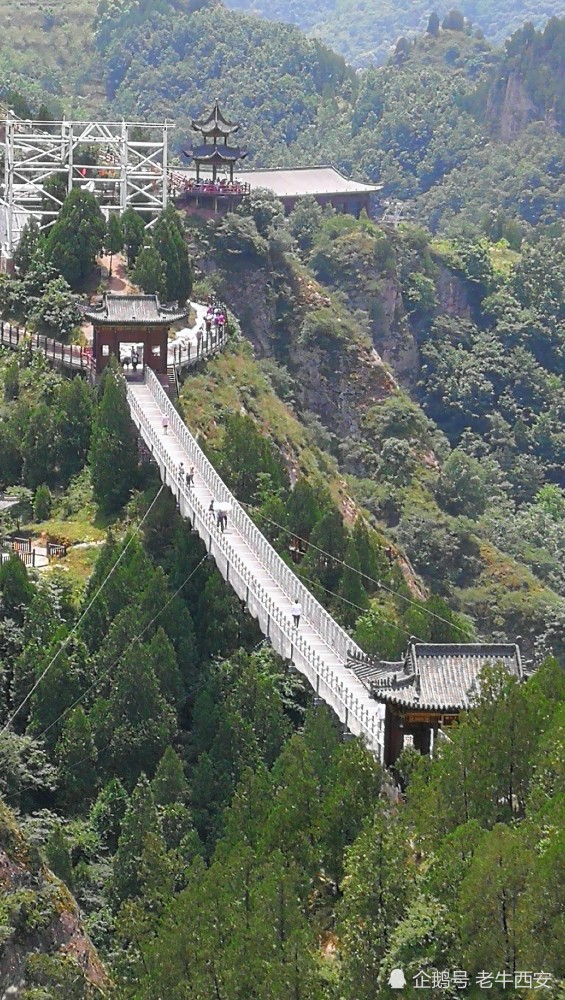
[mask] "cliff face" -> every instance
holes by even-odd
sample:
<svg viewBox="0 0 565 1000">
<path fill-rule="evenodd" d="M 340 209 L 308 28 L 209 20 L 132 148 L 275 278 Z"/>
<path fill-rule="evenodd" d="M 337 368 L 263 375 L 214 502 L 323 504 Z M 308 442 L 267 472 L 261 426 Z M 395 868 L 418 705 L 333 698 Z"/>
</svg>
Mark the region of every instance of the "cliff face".
<svg viewBox="0 0 565 1000">
<path fill-rule="evenodd" d="M 25 1000 L 41 987 L 41 996 L 56 1000 L 100 1000 L 107 996 L 108 978 L 95 950 L 82 927 L 76 903 L 67 888 L 42 864 L 37 852 L 26 844 L 9 810 L 0 804 L 0 995 L 15 1000 Z"/>
<path fill-rule="evenodd" d="M 452 317 L 467 319 L 471 319 L 471 308 L 467 285 L 463 279 L 444 266 L 440 266 L 436 281 L 436 289 L 438 300 L 438 313 Z"/>
<path fill-rule="evenodd" d="M 510 72 L 506 77 L 496 82 L 490 92 L 487 100 L 486 117 L 494 126 L 496 133 L 502 141 L 507 142 L 517 137 L 531 121 L 537 120 L 541 117 L 537 108 L 527 93 L 523 82 L 518 72 Z"/>
<path fill-rule="evenodd" d="M 342 437 L 358 434 L 364 413 L 372 406 L 392 393 L 397 387 L 396 381 L 367 337 L 348 338 L 335 342 L 321 338 L 308 339 L 301 335 L 302 325 L 307 315 L 318 310 L 330 311 L 331 301 L 317 283 L 299 274 L 289 272 L 286 282 L 281 283 L 269 270 L 248 268 L 244 273 L 223 273 L 222 293 L 228 305 L 238 317 L 246 336 L 252 343 L 258 357 L 272 357 L 286 364 L 296 379 L 300 408 L 316 413 L 331 431 Z"/>
</svg>

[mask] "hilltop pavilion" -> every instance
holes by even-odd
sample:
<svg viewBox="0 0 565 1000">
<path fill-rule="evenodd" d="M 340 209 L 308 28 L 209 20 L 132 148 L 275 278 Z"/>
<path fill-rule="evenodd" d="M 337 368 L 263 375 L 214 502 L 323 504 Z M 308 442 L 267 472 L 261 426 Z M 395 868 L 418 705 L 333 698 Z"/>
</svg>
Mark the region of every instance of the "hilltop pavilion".
<svg viewBox="0 0 565 1000">
<path fill-rule="evenodd" d="M 363 209 L 371 216 L 374 201 L 382 186 L 350 180 L 332 165 L 265 169 L 241 169 L 238 164 L 247 157 L 247 151 L 240 146 L 228 144 L 241 126 L 226 119 L 216 100 L 210 113 L 192 121 L 192 129 L 200 135 L 202 141 L 183 153 L 193 164 L 192 168 L 175 171 L 175 185 L 179 202 L 216 214 L 232 211 L 247 194 L 259 189 L 269 189 L 282 201 L 287 214 L 293 209 L 300 198 L 310 195 L 321 205 L 332 205 L 335 210 L 358 217 Z"/>
</svg>

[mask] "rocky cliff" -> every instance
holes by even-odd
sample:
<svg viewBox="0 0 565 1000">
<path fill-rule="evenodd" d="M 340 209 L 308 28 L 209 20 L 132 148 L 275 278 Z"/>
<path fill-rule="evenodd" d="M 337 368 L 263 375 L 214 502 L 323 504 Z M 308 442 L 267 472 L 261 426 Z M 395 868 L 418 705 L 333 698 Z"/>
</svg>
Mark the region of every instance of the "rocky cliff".
<svg viewBox="0 0 565 1000">
<path fill-rule="evenodd" d="M 42 1000 L 101 1000 L 107 996 L 108 976 L 82 926 L 76 902 L 66 887 L 42 863 L 37 851 L 26 843 L 19 830 L 14 817 L 4 805 L 0 803 L 0 995 L 3 1000 L 28 1000 L 40 996 Z"/>
<path fill-rule="evenodd" d="M 297 270 L 289 269 L 283 278 L 271 269 L 250 267 L 242 271 L 221 271 L 222 294 L 228 305 L 238 317 L 246 337 L 251 341 L 258 357 L 270 357 L 285 364 L 295 376 L 298 392 L 297 401 L 301 409 L 315 413 L 329 429 L 340 437 L 354 436 L 359 433 L 363 415 L 371 407 L 395 391 L 397 382 L 367 336 L 312 278 Z M 315 335 L 315 322 L 308 326 L 307 317 L 330 321 L 334 318 L 338 337 Z"/>
<path fill-rule="evenodd" d="M 497 136 L 504 142 L 510 141 L 517 137 L 531 121 L 537 120 L 541 117 L 539 112 L 526 90 L 523 80 L 518 72 L 510 72 L 495 83 L 487 98 L 486 117 L 493 125 Z"/>
</svg>

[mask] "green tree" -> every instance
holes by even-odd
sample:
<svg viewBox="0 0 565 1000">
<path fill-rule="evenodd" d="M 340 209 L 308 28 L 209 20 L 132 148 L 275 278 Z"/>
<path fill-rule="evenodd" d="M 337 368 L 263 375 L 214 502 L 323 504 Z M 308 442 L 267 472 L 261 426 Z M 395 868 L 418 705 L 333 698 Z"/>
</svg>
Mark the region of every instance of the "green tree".
<svg viewBox="0 0 565 1000">
<path fill-rule="evenodd" d="M 52 501 L 51 491 L 47 485 L 44 484 L 37 487 L 35 492 L 33 508 L 34 516 L 35 521 L 40 522 L 48 519 L 51 513 Z"/>
<path fill-rule="evenodd" d="M 361 1000 L 373 1000 L 381 964 L 386 954 L 393 929 L 402 916 L 410 894 L 407 864 L 408 851 L 398 819 L 392 823 L 382 804 L 378 808 L 374 819 L 359 836 L 346 855 L 342 899 L 338 912 L 338 930 L 342 953 L 342 994 Z"/>
<path fill-rule="evenodd" d="M 293 488 L 290 492 L 286 504 L 288 520 L 288 525 L 291 531 L 301 538 L 308 540 L 313 529 L 331 503 L 327 490 L 322 483 L 312 483 L 306 477 L 302 476 L 297 479 Z"/>
<path fill-rule="evenodd" d="M 34 587 L 29 577 L 25 564 L 13 553 L 9 559 L 0 565 L 0 594 L 4 611 L 20 620 L 26 606 L 30 604 L 34 593 Z"/>
<path fill-rule="evenodd" d="M 95 258 L 101 252 L 106 232 L 106 226 L 104 218 L 94 195 L 79 188 L 74 188 L 67 196 L 58 218 L 47 239 L 46 246 L 47 258 L 59 271 L 71 287 L 76 287 L 89 273 L 95 262 Z"/>
<path fill-rule="evenodd" d="M 137 643 L 126 651 L 116 670 L 114 682 L 108 701 L 102 708 L 103 712 L 97 737 L 109 745 L 106 759 L 109 766 L 124 779 L 127 787 L 131 787 L 143 770 L 153 772 L 176 728 L 175 714 L 161 694 L 152 667 L 152 655 L 146 646 Z"/>
<path fill-rule="evenodd" d="M 344 559 L 345 565 L 339 587 L 339 593 L 343 600 L 343 606 L 340 610 L 340 615 L 346 624 L 353 626 L 358 618 L 369 606 L 369 602 L 361 573 L 361 563 L 355 543 L 350 537 L 347 544 Z"/>
<path fill-rule="evenodd" d="M 101 398 L 95 413 L 89 455 L 94 498 L 104 512 L 114 513 L 123 506 L 137 482 L 137 457 L 135 439 L 132 432 L 130 415 L 126 397 L 125 383 L 116 366 L 108 365 L 104 371 L 101 389 Z"/>
<path fill-rule="evenodd" d="M 90 821 L 104 844 L 112 854 L 117 850 L 123 820 L 127 812 L 129 800 L 127 792 L 118 778 L 112 778 L 100 792 L 91 810 Z"/>
<path fill-rule="evenodd" d="M 35 251 L 41 238 L 40 228 L 38 222 L 32 217 L 25 225 L 22 230 L 18 244 L 14 252 L 13 259 L 18 275 L 22 276 L 27 272 Z"/>
<path fill-rule="evenodd" d="M 29 488 L 34 489 L 43 484 L 53 483 L 56 479 L 56 473 L 55 452 L 56 442 L 54 430 L 54 414 L 52 408 L 46 403 L 41 401 L 32 411 L 27 426 L 24 431 L 22 442 L 22 452 L 24 457 L 23 468 L 23 475 L 24 481 Z"/>
<path fill-rule="evenodd" d="M 504 970 L 512 974 L 520 967 L 522 924 L 519 905 L 526 881 L 528 862 L 520 833 L 499 823 L 485 836 L 478 847 L 461 887 L 458 908 L 462 915 L 462 944 L 466 967 L 473 976 L 484 969 Z"/>
<path fill-rule="evenodd" d="M 435 11 L 430 14 L 426 30 L 427 33 L 435 37 L 439 36 L 440 27 L 440 23 L 438 15 Z"/>
<path fill-rule="evenodd" d="M 447 30 L 458 31 L 462 32 L 464 29 L 464 15 L 457 9 L 451 9 L 445 17 L 442 23 L 442 29 Z"/>
<path fill-rule="evenodd" d="M 141 217 L 134 209 L 130 207 L 122 214 L 121 223 L 123 238 L 123 245 L 126 251 L 128 267 L 132 268 L 145 242 L 146 236 L 144 223 Z"/>
<path fill-rule="evenodd" d="M 112 891 L 113 899 L 118 906 L 127 899 L 137 896 L 143 888 L 143 878 L 140 870 L 146 838 L 150 835 L 160 836 L 159 818 L 150 784 L 145 776 L 141 775 L 135 787 L 123 821 L 113 865 Z"/>
<path fill-rule="evenodd" d="M 183 236 L 182 223 L 173 206 L 169 204 L 157 221 L 153 230 L 154 244 L 164 265 L 165 281 L 165 293 L 168 301 L 177 301 L 184 303 L 191 294 L 193 280 L 187 245 Z"/>
<path fill-rule="evenodd" d="M 155 245 L 153 241 L 147 242 L 136 258 L 135 266 L 132 275 L 132 280 L 147 294 L 156 294 L 162 297 L 166 296 L 167 289 L 165 265 Z"/>
<path fill-rule="evenodd" d="M 472 518 L 476 518 L 484 512 L 488 498 L 487 475 L 477 460 L 458 449 L 454 449 L 449 456 L 443 466 L 436 488 L 437 502 L 447 511 L 454 514 L 464 514 Z"/>
<path fill-rule="evenodd" d="M 265 482 L 264 476 L 269 475 L 270 489 L 284 488 L 288 483 L 288 476 L 283 463 L 272 441 L 265 435 L 261 434 L 252 418 L 238 413 L 229 414 L 225 422 L 225 433 L 221 456 L 221 464 L 229 485 L 239 500 L 250 504 L 256 499 L 259 486 L 264 488 Z"/>
<path fill-rule="evenodd" d="M 94 405 L 93 393 L 87 381 L 79 377 L 62 381 L 58 389 L 54 403 L 55 417 L 56 459 L 60 479 L 65 483 L 82 470 L 85 464 L 89 448 Z"/>
<path fill-rule="evenodd" d="M 29 314 L 29 321 L 37 330 L 65 343 L 69 342 L 71 335 L 79 325 L 82 318 L 81 313 L 74 299 L 69 285 L 64 277 L 58 277 L 49 282 L 37 304 Z"/>
<path fill-rule="evenodd" d="M 312 196 L 306 196 L 298 200 L 288 219 L 288 226 L 299 247 L 303 251 L 309 251 L 314 243 L 319 230 L 322 224 L 323 216 L 322 208 Z"/>
<path fill-rule="evenodd" d="M 62 790 L 66 807 L 71 812 L 82 812 L 96 793 L 97 782 L 96 767 L 97 753 L 93 738 L 89 721 L 82 707 L 77 705 L 67 717 L 56 750 L 58 763 L 59 783 Z"/>
<path fill-rule="evenodd" d="M 189 790 L 188 783 L 185 776 L 182 761 L 172 747 L 168 747 L 158 765 L 152 783 L 152 788 L 156 804 L 164 806 L 178 802 L 182 803 L 188 800 Z"/>
</svg>

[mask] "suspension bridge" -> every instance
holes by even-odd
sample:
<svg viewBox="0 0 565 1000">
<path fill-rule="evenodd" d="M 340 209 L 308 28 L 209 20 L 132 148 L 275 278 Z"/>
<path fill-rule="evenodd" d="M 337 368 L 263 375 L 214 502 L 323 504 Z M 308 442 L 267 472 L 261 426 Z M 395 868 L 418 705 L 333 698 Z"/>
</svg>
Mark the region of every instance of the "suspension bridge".
<svg viewBox="0 0 565 1000">
<path fill-rule="evenodd" d="M 158 466 L 161 478 L 177 498 L 181 515 L 189 521 L 215 562 L 222 576 L 242 601 L 276 651 L 306 677 L 317 696 L 330 706 L 348 731 L 363 738 L 370 750 L 382 761 L 384 756 L 384 706 L 377 703 L 349 665 L 355 659 L 363 660 L 362 651 L 301 582 L 270 544 L 225 485 L 186 426 L 153 372 L 146 367 L 143 382 L 127 384 L 127 397 L 133 421 Z M 212 501 L 231 505 L 228 527 L 223 534 L 209 508 Z M 190 488 L 178 473 L 180 463 L 195 468 L 194 485 Z M 291 608 L 296 599 L 302 606 L 301 625 L 294 627 Z M 165 414 L 169 421 L 167 433 L 163 432 L 162 419 Z"/>
</svg>

